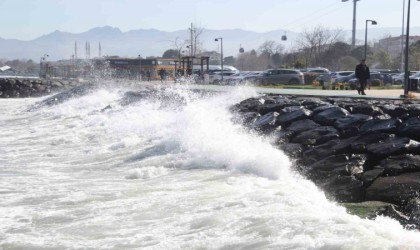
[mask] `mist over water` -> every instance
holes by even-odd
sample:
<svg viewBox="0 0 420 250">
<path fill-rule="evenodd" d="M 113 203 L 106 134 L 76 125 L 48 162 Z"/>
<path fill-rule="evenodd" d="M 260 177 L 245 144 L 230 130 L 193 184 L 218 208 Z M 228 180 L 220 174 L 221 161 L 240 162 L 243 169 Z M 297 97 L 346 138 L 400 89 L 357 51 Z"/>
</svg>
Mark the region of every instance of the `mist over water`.
<svg viewBox="0 0 420 250">
<path fill-rule="evenodd" d="M 269 138 L 264 138 L 245 130 L 234 122 L 228 109 L 231 105 L 257 94 L 252 88 L 235 88 L 228 92 L 203 95 L 189 90 L 187 85 L 159 89 L 167 96 L 182 96 L 186 105 L 175 101 L 146 99 L 124 106 L 120 102 L 128 88 L 100 88 L 58 104 L 27 111 L 31 106 L 46 98 L 24 99 L 0 99 L 0 211 L 0 248 L 9 249 L 420 249 L 420 233 L 406 230 L 394 220 L 380 217 L 374 221 L 361 219 L 346 213 L 345 209 L 328 200 L 314 185 L 294 172 L 292 163 L 281 151 L 270 145 Z"/>
</svg>

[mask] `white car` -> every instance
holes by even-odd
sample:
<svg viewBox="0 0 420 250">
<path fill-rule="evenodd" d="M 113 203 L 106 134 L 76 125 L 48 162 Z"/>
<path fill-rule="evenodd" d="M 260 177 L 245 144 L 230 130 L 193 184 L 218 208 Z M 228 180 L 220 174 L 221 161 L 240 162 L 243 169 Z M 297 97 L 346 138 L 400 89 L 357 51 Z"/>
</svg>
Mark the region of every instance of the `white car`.
<svg viewBox="0 0 420 250">
<path fill-rule="evenodd" d="M 223 82 L 222 79 L 222 73 L 221 71 L 217 71 L 212 74 L 209 75 L 209 82 L 213 84 L 223 84 L 227 82 L 227 81 L 231 76 L 235 74 L 235 72 L 233 71 L 223 71 Z"/>
<path fill-rule="evenodd" d="M 332 82 L 336 82 L 336 79 L 340 79 L 340 78 L 348 76 L 353 73 L 355 72 L 353 71 L 337 71 L 339 72 L 334 72 L 330 74 L 331 80 Z"/>
</svg>

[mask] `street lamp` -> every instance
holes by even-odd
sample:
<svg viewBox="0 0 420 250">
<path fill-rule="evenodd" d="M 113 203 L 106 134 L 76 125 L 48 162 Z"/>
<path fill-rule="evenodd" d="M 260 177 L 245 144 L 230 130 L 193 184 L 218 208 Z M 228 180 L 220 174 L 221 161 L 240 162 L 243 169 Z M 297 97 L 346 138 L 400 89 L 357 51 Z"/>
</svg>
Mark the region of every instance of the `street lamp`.
<svg viewBox="0 0 420 250">
<path fill-rule="evenodd" d="M 372 25 L 377 25 L 377 22 L 374 20 L 366 20 L 365 36 L 364 54 L 364 59 L 366 59 L 367 49 L 367 28 L 368 22 L 371 22 Z"/>
<path fill-rule="evenodd" d="M 142 70 L 141 59 L 141 55 L 139 54 L 138 56 L 139 60 L 139 64 L 140 78 L 140 83 L 142 80 Z"/>
<path fill-rule="evenodd" d="M 221 44 L 221 69 L 222 71 L 221 76 L 221 80 L 223 83 L 224 77 L 223 75 L 224 71 L 223 56 L 223 38 L 219 37 L 221 38 L 215 38 L 215 40 L 216 42 L 220 40 Z"/>
<path fill-rule="evenodd" d="M 355 46 L 355 42 L 356 28 L 356 9 L 357 1 L 361 1 L 359 0 L 353 0 L 353 17 L 352 34 L 352 48 L 356 47 Z M 342 0 L 342 2 L 346 2 L 350 0 Z"/>
<path fill-rule="evenodd" d="M 49 56 L 48 54 L 44 54 L 44 56 L 40 58 L 40 76 L 42 79 L 43 73 L 43 61 L 45 61 L 47 56 L 48 58 Z M 46 75 L 46 69 L 45 71 L 45 77 Z"/>
<path fill-rule="evenodd" d="M 407 19 L 407 23 L 406 28 L 407 26 L 406 34 L 405 61 L 405 68 L 404 87 L 404 93 L 403 97 L 407 97 L 408 96 L 409 88 L 409 76 L 408 65 L 409 59 L 408 61 L 409 49 L 409 38 L 410 20 L 410 8 L 411 0 L 408 0 Z"/>
</svg>

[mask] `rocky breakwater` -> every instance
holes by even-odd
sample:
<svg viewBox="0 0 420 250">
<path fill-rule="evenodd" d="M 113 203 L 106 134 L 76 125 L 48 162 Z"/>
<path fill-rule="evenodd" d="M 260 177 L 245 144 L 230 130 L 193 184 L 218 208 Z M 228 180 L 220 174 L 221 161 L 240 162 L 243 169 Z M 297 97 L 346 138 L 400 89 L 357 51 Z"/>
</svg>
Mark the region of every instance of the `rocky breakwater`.
<svg viewBox="0 0 420 250">
<path fill-rule="evenodd" d="M 379 214 L 395 218 L 409 228 L 420 229 L 420 104 L 416 101 L 315 97 L 267 95 L 256 98 L 251 98 L 234 105 L 231 109 L 235 114 L 235 119 L 251 130 L 271 136 L 278 148 L 294 159 L 296 170 L 316 183 L 330 198 L 342 203 L 376 208 L 369 216 L 374 217 Z"/>
<path fill-rule="evenodd" d="M 75 80 L 67 80 L 33 79 L 4 78 L 0 79 L 0 98 L 8 98 L 31 97 L 35 97 L 47 95 L 64 89 L 71 88 L 78 85 L 78 82 Z"/>
</svg>

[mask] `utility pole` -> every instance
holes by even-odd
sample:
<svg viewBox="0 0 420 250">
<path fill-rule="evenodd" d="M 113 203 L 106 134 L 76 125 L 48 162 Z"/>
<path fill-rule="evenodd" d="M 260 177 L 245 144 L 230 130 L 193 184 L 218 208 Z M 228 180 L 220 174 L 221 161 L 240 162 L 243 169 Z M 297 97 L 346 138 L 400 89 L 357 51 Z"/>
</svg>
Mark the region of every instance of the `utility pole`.
<svg viewBox="0 0 420 250">
<path fill-rule="evenodd" d="M 353 13 L 352 30 L 352 49 L 356 48 L 355 47 L 356 39 L 356 13 L 357 1 L 360 1 L 358 0 L 353 0 Z M 346 2 L 350 0 L 342 0 L 342 2 Z"/>
<path fill-rule="evenodd" d="M 101 58 L 101 43 L 99 41 L 99 58 Z"/>
<path fill-rule="evenodd" d="M 401 72 L 405 71 L 404 70 L 404 32 L 405 12 L 405 0 L 403 0 L 403 9 L 402 22 L 402 26 L 401 43 Z"/>
<path fill-rule="evenodd" d="M 194 30 L 193 23 L 191 23 L 190 34 L 191 39 L 190 50 L 190 55 L 191 57 L 194 56 L 193 43 L 193 34 Z"/>
</svg>

